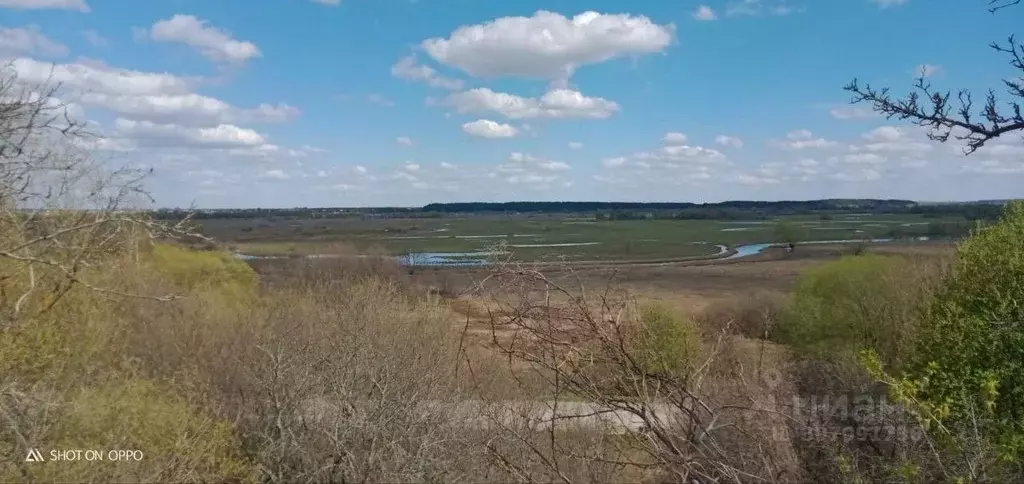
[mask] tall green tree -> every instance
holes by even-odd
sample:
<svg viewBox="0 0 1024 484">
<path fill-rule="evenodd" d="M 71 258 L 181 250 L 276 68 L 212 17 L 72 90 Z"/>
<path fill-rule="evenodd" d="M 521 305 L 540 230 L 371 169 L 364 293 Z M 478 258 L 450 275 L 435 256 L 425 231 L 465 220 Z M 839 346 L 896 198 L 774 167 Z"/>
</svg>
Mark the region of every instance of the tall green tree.
<svg viewBox="0 0 1024 484">
<path fill-rule="evenodd" d="M 1000 223 L 980 230 L 960 245 L 953 266 L 934 294 L 931 304 L 917 331 L 918 341 L 911 361 L 899 377 L 885 377 L 880 361 L 871 354 L 866 355 L 867 367 L 874 373 L 892 385 L 895 396 L 915 409 L 939 436 L 962 443 L 967 434 L 973 440 L 987 442 L 996 451 L 997 462 L 1024 463 L 1024 202 L 1009 202 Z"/>
</svg>

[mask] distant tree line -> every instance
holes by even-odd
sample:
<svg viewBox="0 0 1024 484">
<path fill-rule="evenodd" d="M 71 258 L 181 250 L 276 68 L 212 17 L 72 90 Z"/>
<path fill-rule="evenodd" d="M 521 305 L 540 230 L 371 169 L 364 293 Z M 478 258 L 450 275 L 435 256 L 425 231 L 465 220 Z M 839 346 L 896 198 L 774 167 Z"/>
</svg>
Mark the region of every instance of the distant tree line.
<svg viewBox="0 0 1024 484">
<path fill-rule="evenodd" d="M 296 208 L 255 208 L 233 209 L 192 209 L 170 208 L 160 209 L 152 211 L 150 215 L 159 220 L 181 220 L 190 216 L 194 219 L 248 219 L 271 218 L 296 219 L 309 219 L 376 216 L 383 217 L 398 217 L 407 218 L 425 216 L 420 208 L 394 207 L 354 208 L 344 208 L 332 207 L 316 208 L 298 207 Z"/>
<path fill-rule="evenodd" d="M 505 202 L 433 203 L 422 208 L 425 212 L 463 213 L 489 212 L 522 213 L 578 213 L 652 211 L 662 212 L 667 211 L 692 214 L 693 218 L 720 218 L 730 212 L 786 214 L 815 213 L 826 211 L 838 211 L 871 212 L 904 209 L 914 206 L 915 202 L 908 200 L 842 199 L 795 201 L 731 201 L 715 203 L 665 202 Z"/>
<path fill-rule="evenodd" d="M 756 220 L 792 215 L 817 215 L 826 220 L 837 214 L 916 214 L 931 218 L 961 217 L 967 220 L 997 220 L 1004 204 L 1002 201 L 925 204 L 899 199 L 826 199 L 802 201 L 733 201 L 700 204 L 684 202 L 662 203 L 628 202 L 505 202 L 433 203 L 420 208 L 386 207 L 342 208 L 333 207 L 317 208 L 302 207 L 279 209 L 264 208 L 191 210 L 178 208 L 153 210 L 150 215 L 159 220 L 180 220 L 190 215 L 195 219 L 320 219 L 350 217 L 367 219 L 382 218 L 438 218 L 452 215 L 521 214 L 581 214 L 601 220 Z"/>
</svg>

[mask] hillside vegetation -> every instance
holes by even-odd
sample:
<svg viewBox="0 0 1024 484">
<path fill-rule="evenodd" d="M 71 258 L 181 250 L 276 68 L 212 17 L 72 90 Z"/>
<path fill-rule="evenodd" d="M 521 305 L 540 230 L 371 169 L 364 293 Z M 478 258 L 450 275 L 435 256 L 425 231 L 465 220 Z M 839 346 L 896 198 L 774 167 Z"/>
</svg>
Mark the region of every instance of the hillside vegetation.
<svg viewBox="0 0 1024 484">
<path fill-rule="evenodd" d="M 788 299 L 738 300 L 713 314 L 684 314 L 613 287 L 585 288 L 512 263 L 499 265 L 472 292 L 487 345 L 468 345 L 470 315 L 434 293 L 417 288 L 387 259 L 284 260 L 259 272 L 220 248 L 194 249 L 199 237 L 187 219 L 168 225 L 134 210 L 146 194 L 135 174 L 91 163 L 49 91 L 4 82 L 0 101 L 0 350 L 0 482 L 1010 482 L 1024 479 L 1024 328 L 1024 203 L 1008 203 L 999 222 L 975 231 L 950 261 L 871 255 L 848 256 L 807 271 Z M 142 460 L 103 463 L 50 461 L 49 449 L 139 450 Z M 30 448 L 43 450 L 48 462 L 25 462 Z"/>
</svg>

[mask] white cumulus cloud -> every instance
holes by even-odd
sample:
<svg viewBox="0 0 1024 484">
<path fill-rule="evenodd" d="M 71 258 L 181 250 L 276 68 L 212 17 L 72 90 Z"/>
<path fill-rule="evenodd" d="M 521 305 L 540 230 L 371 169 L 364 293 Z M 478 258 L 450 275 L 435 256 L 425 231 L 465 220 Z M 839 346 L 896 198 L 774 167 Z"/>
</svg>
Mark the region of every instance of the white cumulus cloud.
<svg viewBox="0 0 1024 484">
<path fill-rule="evenodd" d="M 687 141 L 688 137 L 684 133 L 676 132 L 667 132 L 663 137 L 663 143 L 667 146 L 672 146 L 685 145 Z"/>
<path fill-rule="evenodd" d="M 36 26 L 32 26 L 20 28 L 9 28 L 0 26 L 0 55 L 19 55 L 23 54 L 36 55 L 47 57 L 57 57 L 67 55 L 69 51 L 67 47 L 46 37 Z"/>
<path fill-rule="evenodd" d="M 421 46 L 435 61 L 458 68 L 476 77 L 514 76 L 545 79 L 566 79 L 580 66 L 607 61 L 620 56 L 646 54 L 660 52 L 670 45 L 674 37 L 675 28 L 672 24 L 658 25 L 646 17 L 623 14 L 603 14 L 592 11 L 583 12 L 571 18 L 548 11 L 539 11 L 530 17 L 503 17 L 485 23 L 459 27 L 446 38 L 431 38 L 422 42 Z"/>
<path fill-rule="evenodd" d="M 737 148 L 741 148 L 744 146 L 743 142 L 740 138 L 726 135 L 718 135 L 715 139 L 715 143 L 719 145 L 728 147 Z"/>
<path fill-rule="evenodd" d="M 518 130 L 514 127 L 508 124 L 500 123 L 490 120 L 480 119 L 475 121 L 469 122 L 462 125 L 462 131 L 473 136 L 492 139 L 501 138 L 510 138 L 514 137 L 518 134 Z"/>
<path fill-rule="evenodd" d="M 785 140 L 770 140 L 770 144 L 779 147 L 790 150 L 819 149 L 830 148 L 836 146 L 836 142 L 815 136 L 811 131 L 804 129 L 800 129 L 788 133 Z"/>
<path fill-rule="evenodd" d="M 708 21 L 715 20 L 717 17 L 713 9 L 706 5 L 699 5 L 692 15 L 694 19 L 704 21 Z"/>
<path fill-rule="evenodd" d="M 406 56 L 393 65 L 391 69 L 392 75 L 399 78 L 424 82 L 432 87 L 454 90 L 462 89 L 464 85 L 464 81 L 457 79 L 449 78 L 442 76 L 433 68 L 425 65 L 419 64 L 414 56 Z"/>
<path fill-rule="evenodd" d="M 183 126 L 170 124 L 159 124 L 146 121 L 140 121 L 118 118 L 115 122 L 116 131 L 115 136 L 131 140 L 140 146 L 161 147 L 224 148 L 252 148 L 266 146 L 266 138 L 255 131 L 226 124 L 208 128 L 191 128 Z"/>
<path fill-rule="evenodd" d="M 551 90 L 539 98 L 531 98 L 493 91 L 487 88 L 478 88 L 452 94 L 445 99 L 444 104 L 453 107 L 461 113 L 495 112 L 511 119 L 542 118 L 586 118 L 603 119 L 609 117 L 621 109 L 617 103 L 603 98 L 586 96 L 578 91 L 566 89 Z"/>
<path fill-rule="evenodd" d="M 157 21 L 150 29 L 150 36 L 154 41 L 181 43 L 197 49 L 202 55 L 215 62 L 233 64 L 241 64 L 251 59 L 262 55 L 256 44 L 246 41 L 236 40 L 227 32 L 209 25 L 204 21 L 190 15 L 177 14 L 169 19 Z"/>
<path fill-rule="evenodd" d="M 195 81 L 167 73 L 154 73 L 114 68 L 106 66 L 82 63 L 64 64 L 53 64 L 26 58 L 12 60 L 11 66 L 17 72 L 19 80 L 30 83 L 41 83 L 49 81 L 62 84 L 66 88 L 83 91 L 121 95 L 145 95 L 184 94 L 191 91 Z"/>
</svg>

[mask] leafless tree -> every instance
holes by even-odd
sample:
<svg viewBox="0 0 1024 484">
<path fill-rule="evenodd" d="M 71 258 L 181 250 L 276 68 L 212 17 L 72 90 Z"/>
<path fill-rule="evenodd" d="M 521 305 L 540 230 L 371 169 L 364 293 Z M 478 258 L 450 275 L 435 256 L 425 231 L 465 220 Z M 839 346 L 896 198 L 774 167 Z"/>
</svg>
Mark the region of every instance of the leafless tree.
<svg viewBox="0 0 1024 484">
<path fill-rule="evenodd" d="M 653 321 L 661 328 L 652 332 L 652 317 L 627 294 L 611 286 L 589 293 L 579 274 L 564 268 L 556 280 L 531 267 L 507 263 L 496 269 L 490 279 L 481 284 L 494 301 L 490 311 L 491 346 L 507 358 L 514 377 L 541 381 L 546 389 L 543 398 L 531 398 L 527 405 L 492 417 L 492 423 L 527 450 L 511 458 L 497 448 L 491 454 L 518 480 L 528 482 L 575 482 L 569 469 L 580 461 L 617 468 L 623 478 L 680 482 L 784 482 L 801 479 L 788 435 L 788 418 L 775 401 L 775 389 L 758 388 L 758 369 L 737 365 L 729 326 L 702 336 L 692 324 L 679 320 Z M 591 446 L 583 450 L 570 447 L 580 433 L 589 430 Z M 615 445 L 604 445 L 601 436 L 616 435 Z M 547 471 L 530 473 L 529 468 Z"/>
<path fill-rule="evenodd" d="M 75 106 L 62 100 L 62 85 L 53 82 L 27 83 L 10 64 L 0 66 L 0 333 L 13 334 L 37 324 L 45 324 L 54 307 L 78 287 L 102 296 L 167 300 L 176 297 L 168 294 L 148 295 L 134 288 L 115 288 L 105 270 L 115 260 L 130 261 L 148 239 L 185 236 L 189 222 L 166 226 L 147 217 L 140 204 L 150 201 L 142 185 L 143 172 L 131 169 L 113 168 L 93 157 L 90 150 L 98 138 L 87 130 L 88 124 L 76 116 Z M 27 452 L 54 422 L 51 411 L 63 402 L 67 387 L 7 372 L 0 376 L 0 436 L 16 453 Z"/>
<path fill-rule="evenodd" d="M 1018 71 L 1019 76 L 1002 79 L 1003 83 L 1010 100 L 1001 105 L 993 88 L 988 91 L 979 112 L 975 107 L 975 100 L 971 92 L 965 89 L 959 90 L 953 102 L 951 92 L 936 90 L 927 79 L 927 72 L 921 72 L 915 84 L 915 90 L 902 98 L 892 96 L 888 87 L 876 88 L 869 84 L 862 84 L 855 78 L 843 89 L 853 94 L 851 104 L 865 102 L 871 104 L 874 110 L 890 119 L 910 120 L 914 124 L 930 129 L 929 138 L 936 141 L 945 142 L 951 137 L 966 142 L 965 153 L 971 154 L 991 140 L 1006 134 L 1024 130 L 1024 115 L 1021 110 L 1024 99 L 1024 43 L 1019 42 L 1014 35 L 1010 35 L 1004 45 L 994 41 L 989 47 L 1000 53 L 1008 56 L 1010 65 Z M 988 0 L 989 11 L 993 13 L 1019 4 L 1021 0 Z"/>
<path fill-rule="evenodd" d="M 112 294 L 118 292 L 91 284 L 86 274 L 104 258 L 119 251 L 135 250 L 142 239 L 186 235 L 189 220 L 169 226 L 154 222 L 139 210 L 141 204 L 151 201 L 142 184 L 145 172 L 129 168 L 110 167 L 96 160 L 90 150 L 99 138 L 87 130 L 89 124 L 75 116 L 74 105 L 61 100 L 62 86 L 55 82 L 27 83 L 20 79 L 12 65 L 0 66 L 0 300 L 4 301 L 0 318 L 0 327 L 16 323 L 23 314 L 49 310 L 68 290 L 77 285 Z M 122 296 L 138 296 L 119 292 Z"/>
</svg>

